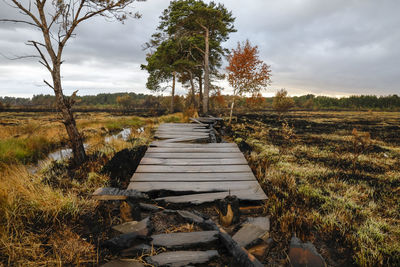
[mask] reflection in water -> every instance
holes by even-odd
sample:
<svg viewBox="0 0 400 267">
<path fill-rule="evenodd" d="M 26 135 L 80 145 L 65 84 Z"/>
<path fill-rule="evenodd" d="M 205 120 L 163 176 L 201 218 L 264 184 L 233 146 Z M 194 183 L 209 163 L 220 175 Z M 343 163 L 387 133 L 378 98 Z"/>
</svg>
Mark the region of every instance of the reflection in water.
<svg viewBox="0 0 400 267">
<path fill-rule="evenodd" d="M 35 173 L 50 160 L 51 161 L 66 160 L 72 157 L 72 149 L 68 148 L 63 148 L 48 154 L 47 159 L 39 161 L 36 165 L 32 165 L 28 167 L 28 169 L 31 173 Z M 125 141 L 127 141 L 130 136 L 132 131 L 131 128 L 124 128 L 123 130 L 118 133 L 114 135 L 105 137 L 105 142 L 109 142 L 114 139 L 121 139 Z M 139 133 L 143 132 L 145 128 L 141 127 L 136 131 Z M 84 148 L 87 149 L 89 145 L 88 144 L 84 144 Z"/>
<path fill-rule="evenodd" d="M 109 142 L 114 139 L 121 139 L 126 141 L 129 137 L 131 134 L 131 128 L 124 128 L 122 131 L 116 134 L 111 136 L 105 137 L 105 142 Z"/>
</svg>

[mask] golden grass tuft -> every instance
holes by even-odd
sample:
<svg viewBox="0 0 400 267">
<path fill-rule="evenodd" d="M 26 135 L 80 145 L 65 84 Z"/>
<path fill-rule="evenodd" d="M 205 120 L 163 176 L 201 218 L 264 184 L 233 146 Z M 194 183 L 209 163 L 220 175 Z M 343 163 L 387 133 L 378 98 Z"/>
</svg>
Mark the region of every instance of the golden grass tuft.
<svg viewBox="0 0 400 267">
<path fill-rule="evenodd" d="M 40 177 L 35 175 L 31 175 L 24 166 L 19 165 L 17 166 L 11 166 L 3 170 L 0 176 L 0 211 L 1 215 L 0 241 L 1 261 L 19 265 L 29 265 L 50 260 L 58 261 L 56 258 L 49 259 L 49 255 L 47 255 L 47 246 L 44 241 L 48 238 L 47 234 L 59 228 L 66 221 L 72 222 L 76 220 L 80 214 L 95 208 L 96 204 L 93 200 L 80 198 L 76 194 L 68 193 L 64 193 L 47 185 L 43 184 Z"/>
</svg>

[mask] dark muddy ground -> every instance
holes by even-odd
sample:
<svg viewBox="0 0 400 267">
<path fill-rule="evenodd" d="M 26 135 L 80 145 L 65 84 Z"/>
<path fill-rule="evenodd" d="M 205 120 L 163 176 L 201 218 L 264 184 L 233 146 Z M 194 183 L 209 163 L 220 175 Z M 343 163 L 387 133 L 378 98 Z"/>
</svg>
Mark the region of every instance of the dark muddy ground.
<svg viewBox="0 0 400 267">
<path fill-rule="evenodd" d="M 224 128 L 226 139 L 235 140 L 247 158 L 252 169 L 269 198 L 266 205 L 267 213 L 271 214 L 272 236 L 275 245 L 269 250 L 267 259 L 271 265 L 284 263 L 290 265 L 287 259 L 290 238 L 294 233 L 303 241 L 312 241 L 329 266 L 392 266 L 400 263 L 397 248 L 400 241 L 398 222 L 400 218 L 399 194 L 394 193 L 400 191 L 400 112 L 290 112 L 279 118 L 276 113 L 241 113 L 230 127 Z M 353 129 L 362 134 L 369 133 L 370 137 L 368 144 L 364 146 L 354 141 Z M 282 124 L 285 122 L 293 132 L 292 137 L 285 136 Z M 383 237 L 381 241 L 376 240 L 376 233 Z M 377 225 L 371 226 L 372 221 Z"/>
</svg>

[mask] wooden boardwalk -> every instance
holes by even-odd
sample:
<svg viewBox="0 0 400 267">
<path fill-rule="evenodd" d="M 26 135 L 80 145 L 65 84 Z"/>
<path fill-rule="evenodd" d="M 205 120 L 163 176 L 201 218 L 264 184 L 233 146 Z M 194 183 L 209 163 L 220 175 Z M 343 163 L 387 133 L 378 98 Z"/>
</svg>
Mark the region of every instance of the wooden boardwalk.
<svg viewBox="0 0 400 267">
<path fill-rule="evenodd" d="M 156 199 L 174 203 L 189 203 L 198 204 L 221 199 L 229 195 L 236 195 L 239 199 L 256 201 L 268 199 L 256 180 L 243 155 L 235 143 L 186 143 L 197 141 L 206 142 L 210 140 L 210 130 L 207 124 L 177 123 L 165 123 L 160 125 L 155 135 L 160 140 L 153 142 L 150 146 L 133 176 L 128 189 L 134 189 L 141 192 L 164 191 L 173 191 L 177 196 L 164 197 Z"/>
</svg>

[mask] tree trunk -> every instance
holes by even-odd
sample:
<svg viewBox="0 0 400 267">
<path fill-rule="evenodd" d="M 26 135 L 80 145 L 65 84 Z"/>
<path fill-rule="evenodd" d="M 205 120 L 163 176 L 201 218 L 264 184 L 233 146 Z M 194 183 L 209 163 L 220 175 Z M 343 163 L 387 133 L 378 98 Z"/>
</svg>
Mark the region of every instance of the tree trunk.
<svg viewBox="0 0 400 267">
<path fill-rule="evenodd" d="M 196 107 L 195 92 L 195 88 L 193 80 L 193 76 L 192 72 L 189 72 L 190 76 L 191 92 L 191 106 L 192 104 L 194 109 Z"/>
<path fill-rule="evenodd" d="M 79 132 L 77 128 L 75 120 L 73 114 L 71 110 L 71 102 L 63 95 L 61 83 L 60 66 L 55 64 L 53 67 L 52 77 L 53 81 L 53 89 L 55 93 L 57 102 L 57 106 L 62 116 L 64 125 L 65 125 L 69 138 L 73 155 L 74 164 L 79 165 L 85 162 L 87 157 L 85 151 L 82 137 Z"/>
<path fill-rule="evenodd" d="M 199 86 L 199 111 L 202 110 L 203 92 L 203 86 L 202 79 L 202 75 L 200 74 L 198 78 Z"/>
<path fill-rule="evenodd" d="M 170 112 L 173 113 L 174 111 L 174 102 L 175 88 L 176 78 L 176 74 L 177 73 L 173 72 L 173 77 L 172 86 L 171 97 Z"/>
<path fill-rule="evenodd" d="M 203 114 L 207 114 L 209 110 L 208 106 L 209 100 L 209 90 L 210 84 L 209 71 L 209 31 L 207 28 L 205 31 L 205 44 L 204 63 L 204 87 L 203 106 Z"/>
<path fill-rule="evenodd" d="M 230 113 L 229 124 L 231 124 L 232 119 L 233 111 L 235 100 L 236 99 L 234 99 L 231 105 Z"/>
</svg>

